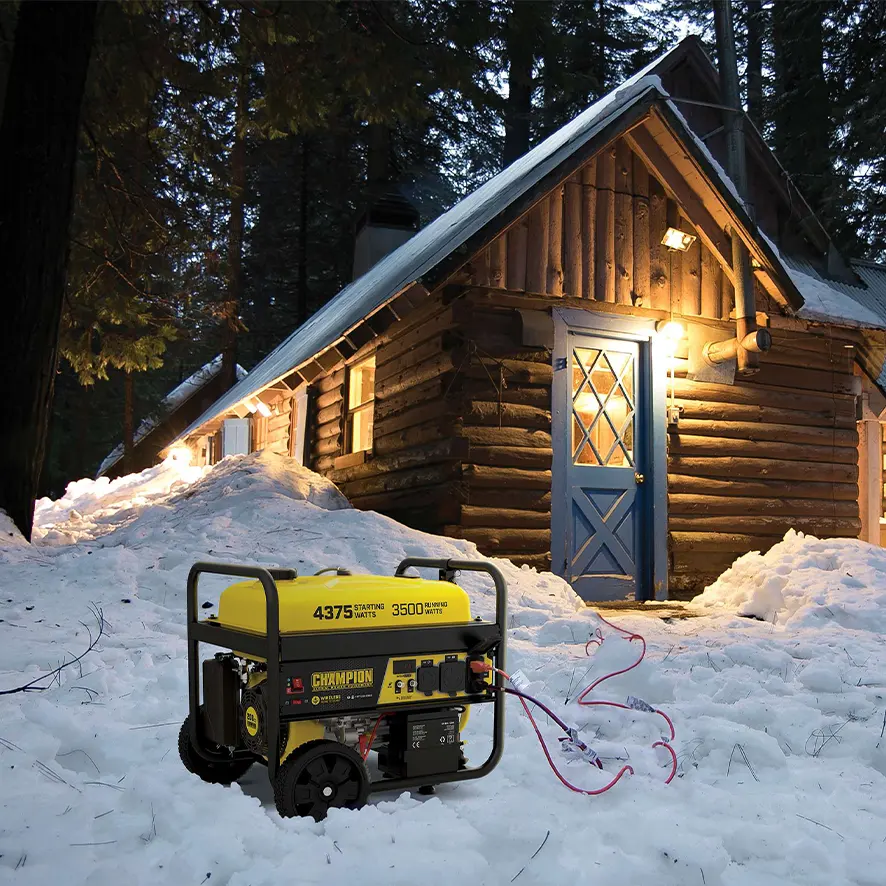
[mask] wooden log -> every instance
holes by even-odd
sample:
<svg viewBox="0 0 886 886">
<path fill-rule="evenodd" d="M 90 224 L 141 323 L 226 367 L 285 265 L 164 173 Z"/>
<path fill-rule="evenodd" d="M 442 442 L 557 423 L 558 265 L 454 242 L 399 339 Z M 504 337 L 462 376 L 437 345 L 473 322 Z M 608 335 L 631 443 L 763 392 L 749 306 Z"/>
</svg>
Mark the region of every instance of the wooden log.
<svg viewBox="0 0 886 886">
<path fill-rule="evenodd" d="M 549 469 L 552 461 L 552 448 L 539 448 L 507 446 L 479 446 L 471 445 L 466 461 L 476 465 L 486 465 L 525 468 L 534 468 Z"/>
<path fill-rule="evenodd" d="M 650 176 L 649 182 L 650 200 L 650 284 L 650 292 L 651 308 L 661 310 L 669 310 L 671 297 L 670 252 L 660 242 L 667 227 L 667 198 L 661 185 L 654 176 Z"/>
<path fill-rule="evenodd" d="M 371 459 L 365 463 L 335 470 L 333 480 L 337 483 L 344 483 L 378 474 L 405 470 L 432 463 L 463 458 L 467 453 L 467 445 L 462 441 L 455 438 L 449 438 L 424 446 L 418 446 L 403 452 Z"/>
<path fill-rule="evenodd" d="M 335 421 L 322 424 L 318 424 L 315 429 L 315 439 L 320 440 L 340 435 L 342 428 L 342 421 Z"/>
<path fill-rule="evenodd" d="M 547 248 L 550 224 L 549 212 L 550 208 L 549 201 L 545 198 L 535 205 L 529 214 L 527 236 L 527 256 L 526 289 L 531 292 L 538 293 L 545 293 L 547 281 Z"/>
<path fill-rule="evenodd" d="M 614 228 L 615 206 L 615 148 L 611 145 L 599 154 L 597 160 L 597 192 L 595 230 L 596 275 L 595 288 L 595 299 L 615 303 L 615 261 Z"/>
<path fill-rule="evenodd" d="M 831 353 L 826 350 L 813 350 L 797 348 L 790 345 L 778 345 L 774 344 L 770 351 L 760 355 L 761 361 L 764 365 L 776 365 L 821 370 L 849 375 L 853 374 L 854 356 L 854 347 L 850 350 L 841 347 L 839 352 Z"/>
<path fill-rule="evenodd" d="M 736 559 L 747 551 L 696 551 L 679 548 L 672 551 L 671 557 L 670 568 L 672 574 L 706 576 L 722 574 L 725 570 L 732 566 Z"/>
<path fill-rule="evenodd" d="M 516 566 L 526 565 L 535 569 L 540 572 L 551 572 L 551 557 L 549 552 L 538 554 L 530 554 L 517 552 L 501 551 L 497 553 L 497 557 L 501 559 L 506 559 L 512 562 Z"/>
<path fill-rule="evenodd" d="M 491 401 L 471 400 L 467 405 L 464 415 L 464 426 L 479 425 L 538 429 L 544 431 L 551 431 L 551 411 L 536 406 L 505 402 L 500 403 Z M 548 404 L 551 399 L 548 394 Z"/>
<path fill-rule="evenodd" d="M 549 513 L 551 508 L 551 491 L 542 489 L 520 489 L 485 487 L 478 487 L 466 482 L 467 496 L 467 503 L 476 506 L 498 508 L 513 508 L 521 510 L 531 510 Z"/>
<path fill-rule="evenodd" d="M 829 503 L 833 501 L 857 502 L 858 488 L 855 483 L 838 483 L 812 482 L 802 483 L 765 479 L 741 480 L 732 478 L 724 480 L 715 478 L 678 474 L 668 474 L 668 493 L 730 496 L 741 497 L 764 497 L 778 498 L 787 497 L 824 500 Z"/>
<path fill-rule="evenodd" d="M 545 292 L 551 295 L 558 296 L 563 296 L 563 263 L 562 259 L 563 241 L 562 237 L 563 227 L 563 186 L 557 186 L 550 194 L 548 198 L 549 208 L 549 227 L 547 245 L 547 272 Z"/>
<path fill-rule="evenodd" d="M 721 292 L 720 300 L 721 308 L 721 318 L 727 320 L 732 317 L 735 306 L 735 295 L 734 286 L 726 274 L 721 270 L 720 276 Z"/>
<path fill-rule="evenodd" d="M 282 429 L 287 429 L 287 433 L 290 422 L 290 410 L 288 409 L 276 415 L 272 415 L 268 420 L 268 434 L 271 435 Z"/>
<path fill-rule="evenodd" d="M 669 531 L 668 535 L 669 547 L 673 550 L 681 549 L 688 552 L 734 552 L 743 553 L 753 550 L 768 550 L 776 540 L 772 537 L 754 533 L 695 531 Z"/>
<path fill-rule="evenodd" d="M 861 393 L 861 377 L 850 374 L 787 366 L 780 366 L 764 362 L 757 373 L 753 376 L 753 383 L 757 385 L 787 387 L 818 392 L 827 392 L 855 396 Z"/>
<path fill-rule="evenodd" d="M 504 374 L 506 384 L 519 383 L 550 385 L 552 381 L 553 370 L 551 363 L 539 363 L 506 359 L 499 360 L 482 357 L 473 358 L 471 365 L 462 371 L 468 378 L 488 378 L 491 374 L 493 379 L 497 378 L 501 369 Z"/>
<path fill-rule="evenodd" d="M 682 256 L 682 314 L 697 316 L 702 313 L 701 294 L 701 240 L 696 240 Z"/>
<path fill-rule="evenodd" d="M 459 473 L 458 466 L 456 462 L 448 462 L 414 467 L 391 473 L 384 473 L 344 482 L 334 479 L 346 495 L 355 497 L 393 492 L 398 490 L 415 489 L 435 485 L 456 479 Z M 330 475 L 331 479 L 340 472 L 334 470 Z"/>
<path fill-rule="evenodd" d="M 344 410 L 342 399 L 328 407 L 317 412 L 314 419 L 314 426 L 318 427 L 331 422 L 339 423 L 343 415 Z"/>
<path fill-rule="evenodd" d="M 682 436 L 698 436 L 737 438 L 752 441 L 783 441 L 788 440 L 793 444 L 807 443 L 812 445 L 846 447 L 854 450 L 858 444 L 858 432 L 852 429 L 838 429 L 831 427 L 805 427 L 801 425 L 768 423 L 760 421 L 712 421 L 681 417 L 676 433 Z"/>
<path fill-rule="evenodd" d="M 780 480 L 800 480 L 820 482 L 856 483 L 858 474 L 857 465 L 793 461 L 744 457 L 694 457 L 682 455 L 675 455 L 668 458 L 668 472 L 700 476 L 744 478 L 748 479 L 765 478 Z"/>
<path fill-rule="evenodd" d="M 334 465 L 337 455 L 329 455 L 313 459 L 313 467 L 314 471 L 325 476 L 329 474 L 334 469 Z"/>
<path fill-rule="evenodd" d="M 454 413 L 453 404 L 444 400 L 435 399 L 405 410 L 393 416 L 382 419 L 375 418 L 374 427 L 374 434 L 379 437 L 433 420 L 441 420 L 446 419 L 450 421 L 454 420 Z"/>
<path fill-rule="evenodd" d="M 856 537 L 861 529 L 861 521 L 858 517 L 756 516 L 695 516 L 669 515 L 668 526 L 673 531 L 732 531 L 757 534 L 782 536 L 790 529 L 806 532 L 817 536 L 834 537 Z"/>
<path fill-rule="evenodd" d="M 683 296 L 684 279 L 683 274 L 683 263 L 684 253 L 677 250 L 669 250 L 670 258 L 670 275 L 671 281 L 670 300 L 670 309 L 673 313 L 682 314 L 684 309 Z M 668 226 L 682 229 L 689 224 L 681 219 L 678 205 L 672 200 L 668 200 L 667 207 Z"/>
<path fill-rule="evenodd" d="M 582 251 L 582 187 L 579 172 L 567 181 L 564 187 L 564 232 L 563 237 L 565 258 L 564 271 L 563 292 L 570 296 L 581 297 L 582 291 L 583 256 Z"/>
<path fill-rule="evenodd" d="M 506 267 L 507 249 L 506 234 L 502 234 L 494 240 L 490 246 L 489 285 L 494 288 L 503 289 L 506 284 Z"/>
<path fill-rule="evenodd" d="M 342 436 L 339 432 L 332 435 L 322 438 L 315 439 L 312 445 L 312 449 L 315 454 L 319 456 L 326 455 L 341 454 L 342 450 Z"/>
<path fill-rule="evenodd" d="M 405 368 L 380 383 L 376 382 L 376 396 L 380 398 L 389 398 L 437 377 L 442 374 L 454 368 L 461 360 L 461 355 L 456 351 L 450 350 L 439 354 L 419 364 Z"/>
<path fill-rule="evenodd" d="M 582 298 L 591 299 L 595 298 L 595 228 L 597 193 L 596 185 L 597 179 L 597 163 L 596 158 L 592 158 L 582 169 L 582 204 L 581 215 L 583 264 L 582 269 L 582 282 L 580 294 Z"/>
<path fill-rule="evenodd" d="M 495 528 L 505 526 L 509 528 L 536 528 L 549 529 L 551 517 L 549 512 L 492 507 L 480 507 L 472 505 L 461 505 L 461 511 L 460 522 L 463 527 L 484 527 Z"/>
<path fill-rule="evenodd" d="M 321 410 L 332 405 L 340 402 L 343 398 L 343 387 L 339 386 L 317 396 L 314 402 L 318 410 Z"/>
<path fill-rule="evenodd" d="M 426 341 L 442 334 L 457 327 L 458 321 L 456 308 L 461 305 L 449 305 L 444 307 L 439 306 L 434 314 L 428 316 L 424 323 L 403 332 L 379 348 L 376 354 L 376 362 L 377 370 L 381 369 L 390 362 L 401 357 Z"/>
<path fill-rule="evenodd" d="M 526 288 L 527 248 L 528 238 L 528 217 L 525 215 L 507 230 L 507 250 L 506 283 L 507 289 L 523 292 Z"/>
<path fill-rule="evenodd" d="M 808 392 L 742 383 L 727 385 L 703 383 L 677 378 L 674 384 L 675 396 L 680 399 L 746 404 L 797 410 L 807 412 L 830 410 L 832 415 L 852 415 L 854 423 L 855 407 L 854 398 Z"/>
<path fill-rule="evenodd" d="M 633 288 L 633 166 L 632 153 L 625 140 L 621 139 L 616 144 L 614 214 L 614 253 L 615 303 L 627 305 L 632 304 L 631 295 Z"/>
<path fill-rule="evenodd" d="M 491 258 L 488 246 L 478 252 L 471 261 L 471 266 L 473 271 L 472 280 L 475 285 L 490 286 L 490 266 Z"/>
<path fill-rule="evenodd" d="M 499 487 L 521 489 L 537 489 L 550 490 L 551 484 L 551 472 L 547 470 L 532 470 L 471 464 L 464 464 L 462 471 L 464 478 L 473 486 Z"/>
<path fill-rule="evenodd" d="M 396 358 L 376 367 L 375 384 L 377 389 L 382 387 L 385 381 L 402 372 L 410 369 L 436 357 L 448 349 L 444 344 L 444 338 L 442 334 L 431 338 L 405 352 Z"/>
<path fill-rule="evenodd" d="M 443 378 L 438 376 L 395 395 L 381 397 L 376 391 L 375 416 L 377 421 L 402 412 L 425 402 L 442 398 L 448 385 Z"/>
<path fill-rule="evenodd" d="M 506 550 L 510 552 L 544 552 L 550 549 L 550 529 L 510 529 L 448 526 L 443 528 L 446 535 L 463 538 L 475 543 L 481 552 L 490 554 Z"/>
<path fill-rule="evenodd" d="M 828 501 L 819 499 L 799 498 L 770 498 L 736 497 L 725 495 L 683 494 L 668 493 L 669 518 L 678 515 L 706 515 L 765 516 L 778 515 L 838 517 L 858 517 L 858 504 L 853 501 Z"/>
<path fill-rule="evenodd" d="M 826 429 L 850 430 L 855 428 L 855 415 L 836 416 L 832 406 L 816 411 L 802 411 L 757 405 L 682 399 L 677 398 L 674 403 L 681 409 L 680 427 L 686 422 L 695 421 L 706 423 L 717 421 L 728 422 L 753 422 L 816 427 Z"/>
<path fill-rule="evenodd" d="M 414 446 L 427 444 L 457 434 L 461 430 L 450 421 L 435 420 L 406 428 L 381 436 L 376 433 L 373 445 L 373 449 L 376 455 L 384 455 L 400 451 Z"/>
<path fill-rule="evenodd" d="M 551 387 L 539 385 L 518 385 L 510 386 L 500 391 L 487 379 L 457 379 L 453 387 L 458 389 L 464 396 L 466 400 L 487 401 L 494 398 L 497 410 L 499 398 L 502 403 L 532 406 L 549 412 L 551 403 Z M 506 421 L 502 424 L 511 424 Z"/>
<path fill-rule="evenodd" d="M 701 245 L 701 315 L 708 318 L 720 319 L 721 315 L 720 269 L 714 256 L 706 246 Z"/>
<path fill-rule="evenodd" d="M 522 427 L 465 426 L 458 433 L 469 440 L 473 446 L 502 446 L 551 449 L 551 434 L 545 431 L 529 429 Z"/>
<path fill-rule="evenodd" d="M 857 450 L 844 447 L 788 443 L 779 441 L 684 435 L 678 432 L 668 434 L 669 453 L 682 456 L 734 456 L 804 462 L 822 462 L 834 464 L 853 465 L 857 464 Z"/>
<path fill-rule="evenodd" d="M 344 368 L 342 367 L 330 373 L 321 376 L 312 383 L 318 389 L 320 393 L 325 393 L 335 388 L 339 388 L 344 384 L 345 378 Z"/>
<path fill-rule="evenodd" d="M 382 512 L 389 509 L 412 507 L 418 499 L 427 506 L 438 508 L 445 502 L 451 502 L 454 507 L 455 516 L 451 519 L 442 522 L 451 522 L 458 519 L 461 504 L 468 493 L 466 485 L 451 481 L 428 486 L 394 490 L 368 495 L 350 495 L 349 499 L 354 506 L 364 510 L 376 510 Z"/>
<path fill-rule="evenodd" d="M 719 578 L 718 572 L 710 574 L 672 574 L 669 578 L 669 596 L 675 600 L 692 600 Z M 766 550 L 773 545 L 769 544 Z M 774 537 L 771 541 L 777 541 Z"/>
<path fill-rule="evenodd" d="M 632 277 L 633 289 L 632 300 L 637 306 L 651 307 L 650 294 L 650 270 L 651 264 L 650 233 L 649 175 L 645 164 L 636 154 L 632 154 L 633 168 L 633 273 Z"/>
</svg>

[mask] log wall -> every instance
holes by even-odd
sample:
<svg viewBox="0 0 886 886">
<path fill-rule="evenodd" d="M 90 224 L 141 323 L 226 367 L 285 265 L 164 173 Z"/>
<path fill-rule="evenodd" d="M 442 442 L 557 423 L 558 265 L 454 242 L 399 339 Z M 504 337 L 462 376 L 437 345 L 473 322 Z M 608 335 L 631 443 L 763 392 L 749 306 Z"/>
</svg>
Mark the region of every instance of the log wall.
<svg viewBox="0 0 886 886">
<path fill-rule="evenodd" d="M 734 308 L 734 289 L 711 252 L 697 239 L 686 254 L 667 250 L 660 242 L 668 225 L 697 234 L 674 201 L 666 195 L 664 186 L 621 138 L 554 189 L 468 264 L 465 281 L 478 286 L 543 295 L 562 296 L 662 310 L 715 319 L 728 319 Z"/>
</svg>

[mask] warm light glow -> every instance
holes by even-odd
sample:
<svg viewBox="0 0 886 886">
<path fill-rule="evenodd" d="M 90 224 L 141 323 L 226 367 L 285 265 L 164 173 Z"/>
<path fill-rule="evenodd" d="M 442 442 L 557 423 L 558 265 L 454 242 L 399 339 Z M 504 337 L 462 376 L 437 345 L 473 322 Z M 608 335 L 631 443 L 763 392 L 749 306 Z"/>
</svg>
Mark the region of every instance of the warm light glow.
<svg viewBox="0 0 886 886">
<path fill-rule="evenodd" d="M 672 227 L 668 227 L 660 243 L 671 250 L 686 252 L 690 248 L 697 238 L 696 236 Z"/>
<path fill-rule="evenodd" d="M 683 326 L 680 322 L 674 320 L 670 320 L 661 324 L 657 331 L 663 338 L 674 341 L 679 341 L 685 336 L 685 330 Z"/>
<path fill-rule="evenodd" d="M 189 447 L 185 446 L 177 446 L 170 450 L 164 462 L 167 463 L 174 463 L 176 467 L 182 468 L 190 466 L 193 457 L 193 453 Z"/>
<path fill-rule="evenodd" d="M 271 416 L 271 411 L 269 407 L 263 402 L 259 400 L 256 404 L 256 408 L 260 415 L 267 418 Z"/>
<path fill-rule="evenodd" d="M 582 414 L 591 414 L 596 413 L 599 408 L 599 402 L 593 393 L 586 391 L 582 391 L 577 397 L 575 401 L 575 409 Z"/>
</svg>

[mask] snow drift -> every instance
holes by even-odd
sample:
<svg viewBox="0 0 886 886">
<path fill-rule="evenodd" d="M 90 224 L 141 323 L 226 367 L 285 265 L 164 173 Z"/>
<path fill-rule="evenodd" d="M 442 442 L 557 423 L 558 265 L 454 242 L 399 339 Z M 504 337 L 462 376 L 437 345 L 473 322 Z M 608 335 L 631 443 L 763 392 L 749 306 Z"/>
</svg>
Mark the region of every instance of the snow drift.
<svg viewBox="0 0 886 886">
<path fill-rule="evenodd" d="M 842 626 L 880 633 L 886 632 L 886 550 L 854 539 L 820 539 L 790 530 L 781 541 L 764 554 L 752 552 L 741 557 L 724 574 L 693 601 L 694 605 L 712 611 L 725 611 L 784 624 L 822 624 L 835 619 Z"/>
</svg>

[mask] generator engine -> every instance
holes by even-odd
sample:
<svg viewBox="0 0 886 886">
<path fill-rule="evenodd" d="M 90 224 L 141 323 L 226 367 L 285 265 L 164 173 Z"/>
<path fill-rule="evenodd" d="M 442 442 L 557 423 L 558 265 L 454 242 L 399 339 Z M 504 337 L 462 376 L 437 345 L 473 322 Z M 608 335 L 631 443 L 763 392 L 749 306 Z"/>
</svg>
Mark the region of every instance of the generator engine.
<svg viewBox="0 0 886 886">
<path fill-rule="evenodd" d="M 280 815 L 324 817 L 331 807 L 360 808 L 371 791 L 416 788 L 429 793 L 437 783 L 479 777 L 491 771 L 501 756 L 504 731 L 502 677 L 505 649 L 506 587 L 499 569 L 487 562 L 405 559 L 393 577 L 352 575 L 343 570 L 326 570 L 314 576 L 298 577 L 294 570 L 272 570 L 228 564 L 197 563 L 188 579 L 188 620 L 190 711 L 179 736 L 179 751 L 185 767 L 208 782 L 229 783 L 242 776 L 255 761 L 266 764 Z M 493 748 L 486 762 L 471 768 L 463 752 L 462 735 L 471 705 L 493 704 Z M 454 581 L 457 571 L 485 572 L 494 580 L 496 595 L 496 621 L 472 619 L 468 595 Z M 203 572 L 252 578 L 229 586 L 221 595 L 217 617 L 197 619 L 197 583 Z M 406 574 L 411 567 L 437 569 L 436 581 Z M 200 663 L 201 642 L 224 650 Z M 379 774 L 373 778 L 368 765 L 373 753 Z"/>
</svg>

